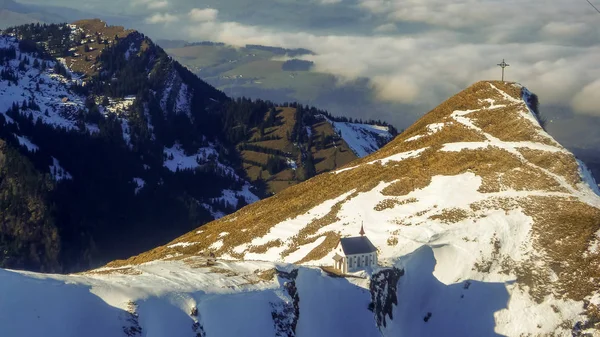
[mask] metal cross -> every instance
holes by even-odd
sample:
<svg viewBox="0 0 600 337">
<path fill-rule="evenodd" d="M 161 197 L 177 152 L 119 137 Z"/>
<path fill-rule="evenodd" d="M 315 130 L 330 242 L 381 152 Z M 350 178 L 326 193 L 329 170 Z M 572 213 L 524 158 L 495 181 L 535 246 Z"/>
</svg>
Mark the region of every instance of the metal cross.
<svg viewBox="0 0 600 337">
<path fill-rule="evenodd" d="M 502 69 L 502 80 L 504 83 L 504 72 L 505 68 L 509 66 L 510 65 L 506 63 L 504 59 L 503 59 L 502 63 L 499 63 L 498 66 L 500 66 Z"/>
</svg>

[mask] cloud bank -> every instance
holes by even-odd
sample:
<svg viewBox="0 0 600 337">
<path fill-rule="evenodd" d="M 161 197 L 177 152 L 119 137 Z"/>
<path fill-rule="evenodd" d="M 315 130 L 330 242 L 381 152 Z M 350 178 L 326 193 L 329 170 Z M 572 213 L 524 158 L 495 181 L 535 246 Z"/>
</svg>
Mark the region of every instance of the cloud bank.
<svg viewBox="0 0 600 337">
<path fill-rule="evenodd" d="M 218 13 L 218 10 L 209 8 L 205 9 L 203 9 L 193 8 L 189 13 L 189 17 L 192 21 L 197 22 L 206 22 L 215 21 L 217 17 Z"/>
<path fill-rule="evenodd" d="M 154 24 L 160 24 L 158 23 L 166 24 L 178 21 L 178 17 L 174 15 L 172 15 L 168 13 L 157 13 L 153 15 L 152 15 L 145 19 L 146 24 L 147 23 Z"/>
<path fill-rule="evenodd" d="M 506 71 L 506 79 L 522 83 L 538 94 L 542 103 L 569 107 L 577 113 L 600 116 L 600 103 L 594 94 L 600 87 L 600 64 L 597 57 L 600 53 L 600 16 L 584 2 L 576 3 L 554 0 L 525 2 L 513 0 L 446 1 L 440 0 L 385 0 L 315 1 L 314 7 L 353 6 L 360 9 L 364 17 L 358 18 L 370 24 L 371 28 L 363 34 L 347 34 L 336 32 L 317 32 L 308 27 L 292 30 L 269 26 L 267 18 L 264 25 L 249 25 L 221 16 L 222 10 L 212 9 L 193 9 L 185 15 L 157 14 L 147 20 L 153 23 L 169 23 L 178 20 L 188 20 L 183 30 L 190 40 L 213 40 L 235 45 L 260 44 L 293 48 L 309 48 L 318 54 L 304 58 L 315 63 L 315 70 L 336 74 L 343 81 L 364 77 L 368 78 L 379 99 L 424 108 L 432 108 L 448 97 L 476 81 L 500 78 L 500 68 L 496 66 L 504 57 L 511 66 Z"/>
<path fill-rule="evenodd" d="M 135 0 L 130 4 L 135 7 L 144 7 L 150 10 L 163 9 L 169 6 L 169 5 L 168 1 L 164 0 Z"/>
</svg>

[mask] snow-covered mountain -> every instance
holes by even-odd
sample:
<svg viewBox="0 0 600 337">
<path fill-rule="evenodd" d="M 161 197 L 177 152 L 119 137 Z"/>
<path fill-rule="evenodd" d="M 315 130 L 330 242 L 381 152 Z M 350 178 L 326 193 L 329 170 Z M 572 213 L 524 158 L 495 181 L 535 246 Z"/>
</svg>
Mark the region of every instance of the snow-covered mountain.
<svg viewBox="0 0 600 337">
<path fill-rule="evenodd" d="M 518 84 L 481 81 L 443 103 L 382 149 L 335 172 L 323 174 L 206 225 L 149 252 L 81 274 L 60 276 L 0 270 L 0 313 L 0 336 L 72 336 L 84 334 L 91 336 L 453 336 L 595 336 L 599 334 L 600 278 L 600 198 L 592 187 L 596 185 L 580 162 L 540 127 L 535 96 Z M 361 226 L 378 250 L 380 266 L 343 277 L 330 275 L 318 266 L 332 264 L 333 250 L 340 237 L 356 236 Z"/>
<path fill-rule="evenodd" d="M 251 179 L 240 147 L 248 144 L 266 152 L 261 158 L 251 157 L 258 169 L 267 169 L 268 159 L 294 168 L 272 179 L 280 191 L 291 184 L 291 174 L 296 182 L 325 171 L 334 170 L 357 157 L 351 156 L 325 161 L 328 153 L 305 147 L 288 139 L 294 119 L 275 138 L 270 129 L 278 128 L 284 112 L 272 102 L 242 99 L 232 100 L 194 75 L 141 33 L 116 26 L 109 26 L 100 20 L 82 20 L 71 24 L 27 25 L 0 30 L 0 155 L 9 158 L 6 162 L 0 161 L 0 189 L 13 192 L 0 197 L 0 203 L 10 210 L 0 215 L 0 222 L 9 223 L 0 232 L 0 266 L 37 271 L 77 271 L 97 267 L 117 258 L 124 258 L 163 244 L 204 223 L 224 216 L 267 195 L 259 175 Z M 295 172 L 302 170 L 313 152 L 319 155 L 318 168 L 300 177 Z M 260 135 L 261 139 L 250 139 L 260 129 L 267 132 Z M 306 107 L 306 115 L 314 114 L 315 108 Z M 13 162 L 32 168 L 28 173 Z M 36 184 L 43 186 L 43 193 L 37 190 Z"/>
</svg>

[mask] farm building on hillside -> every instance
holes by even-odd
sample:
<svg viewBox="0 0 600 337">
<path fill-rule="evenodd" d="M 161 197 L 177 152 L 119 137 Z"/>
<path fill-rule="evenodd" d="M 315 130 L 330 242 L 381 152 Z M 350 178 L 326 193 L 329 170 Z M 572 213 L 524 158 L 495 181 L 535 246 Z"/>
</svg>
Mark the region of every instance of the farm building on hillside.
<svg viewBox="0 0 600 337">
<path fill-rule="evenodd" d="M 365 235 L 364 230 L 361 224 L 360 236 L 344 238 L 340 239 L 335 249 L 335 254 L 333 258 L 334 262 L 334 268 L 343 273 L 354 272 L 364 269 L 364 268 L 377 265 L 377 249 Z"/>
</svg>

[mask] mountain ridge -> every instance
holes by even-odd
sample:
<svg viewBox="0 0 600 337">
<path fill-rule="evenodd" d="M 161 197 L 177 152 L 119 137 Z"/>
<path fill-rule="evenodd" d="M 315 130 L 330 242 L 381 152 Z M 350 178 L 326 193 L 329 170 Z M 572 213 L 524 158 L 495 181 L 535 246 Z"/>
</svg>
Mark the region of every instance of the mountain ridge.
<svg viewBox="0 0 600 337">
<path fill-rule="evenodd" d="M 245 170 L 238 145 L 244 145 L 259 128 L 271 110 L 278 110 L 279 106 L 269 101 L 241 99 L 233 100 L 200 79 L 167 55 L 162 48 L 139 32 L 109 25 L 98 19 L 76 21 L 72 24 L 26 25 L 4 29 L 0 36 L 0 137 L 20 153 L 8 152 L 17 162 L 30 161 L 40 175 L 49 177 L 55 183 L 47 185 L 50 198 L 39 205 L 48 215 L 58 234 L 59 254 L 52 263 L 43 259 L 45 246 L 29 245 L 27 215 L 24 207 L 8 220 L 8 232 L 21 234 L 0 239 L 0 252 L 0 263 L 5 267 L 50 271 L 76 271 L 96 267 L 116 258 L 128 256 L 152 248 L 208 221 L 225 215 L 270 193 L 267 179 L 250 181 Z M 321 152 L 304 148 L 312 139 L 303 128 L 296 136 L 305 138 L 282 156 L 290 160 L 298 170 L 306 171 L 307 161 Z M 296 181 L 337 167 L 335 161 L 331 167 L 303 173 Z M 321 110 L 303 106 L 307 118 Z M 24 196 L 35 191 L 26 188 L 27 193 L 10 197 Z M 285 170 L 293 165 L 289 162 L 284 162 Z M 5 198 L 8 207 L 16 204 Z M 277 166 L 284 160 L 275 158 Z M 292 144 L 285 135 L 283 141 Z M 273 114 L 276 123 L 278 111 Z"/>
<path fill-rule="evenodd" d="M 159 335 L 234 336 L 250 334 L 264 336 L 476 336 L 595 336 L 600 330 L 600 197 L 591 189 L 594 182 L 578 160 L 542 130 L 535 97 L 519 84 L 483 80 L 450 98 L 377 152 L 334 171 L 317 176 L 188 233 L 166 245 L 124 261 L 116 261 L 104 267 L 75 275 L 48 275 L 0 270 L 0 289 L 9 295 L 8 306 L 0 301 L 0 332 L 31 336 L 41 333 L 67 335 Z M 372 243 L 377 247 L 379 266 L 347 275 L 333 275 L 320 265 L 331 265 L 332 248 L 340 237 L 357 236 L 361 225 Z M 36 312 L 39 293 L 51 298 L 44 303 L 48 311 Z M 37 313 L 42 324 L 21 324 L 23 318 Z M 87 325 L 69 324 L 65 317 L 76 320 L 94 316 Z"/>
<path fill-rule="evenodd" d="M 595 183 L 582 163 L 543 130 L 535 96 L 519 84 L 492 81 L 477 83 L 443 103 L 378 151 L 331 173 L 318 176 L 191 232 L 166 245 L 123 261 L 114 261 L 101 270 L 110 273 L 111 268 L 136 270 L 137 266 L 167 260 L 185 260 L 211 253 L 224 260 L 259 260 L 315 266 L 331 264 L 332 252 L 340 237 L 356 236 L 363 221 L 367 235 L 379 250 L 379 259 L 384 265 L 402 267 L 406 256 L 424 246 L 431 247 L 437 261 L 434 274 L 444 284 L 473 280 L 491 282 L 506 282 L 514 309 L 505 310 L 497 319 L 496 331 L 512 336 L 531 333 L 567 332 L 597 328 L 595 319 L 600 297 L 600 252 L 597 247 L 600 237 L 600 196 L 593 192 Z M 530 324 L 518 326 L 510 322 L 522 322 L 522 314 L 530 318 Z"/>
</svg>

